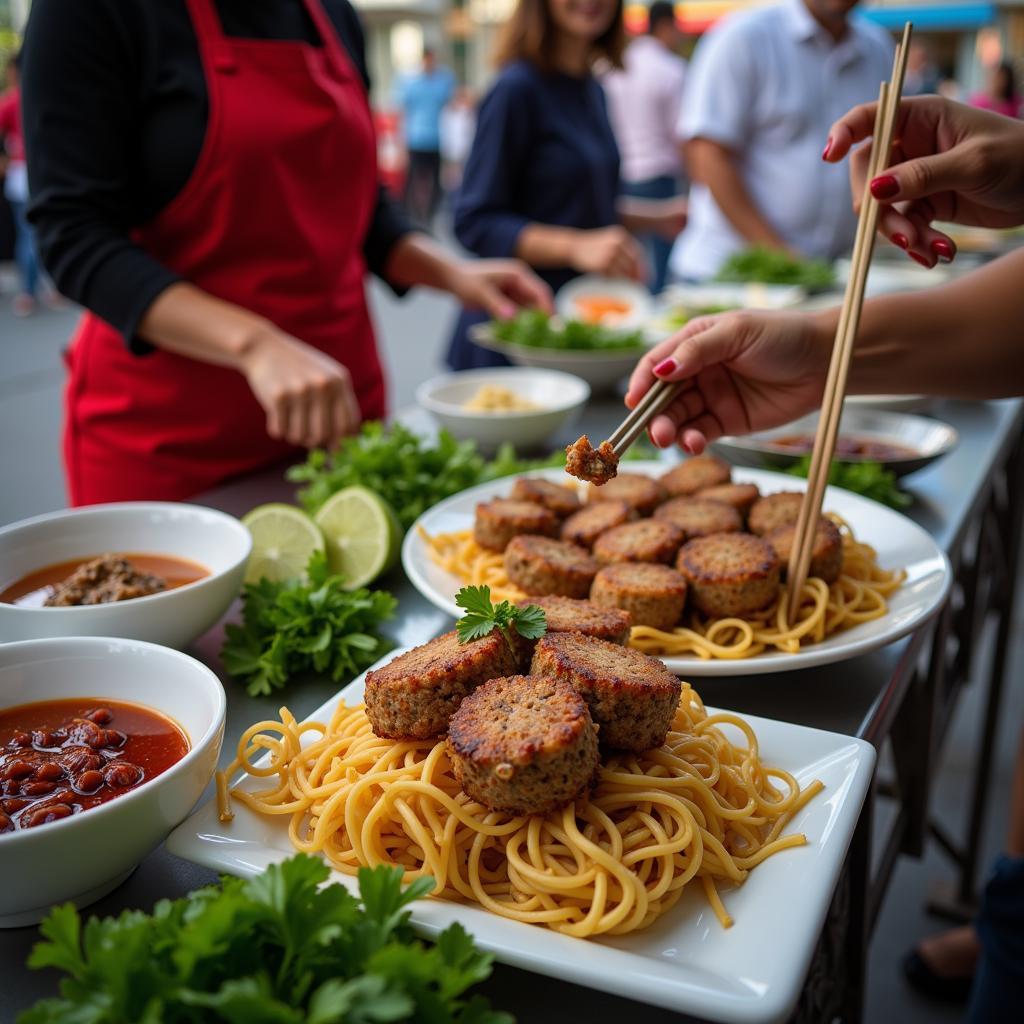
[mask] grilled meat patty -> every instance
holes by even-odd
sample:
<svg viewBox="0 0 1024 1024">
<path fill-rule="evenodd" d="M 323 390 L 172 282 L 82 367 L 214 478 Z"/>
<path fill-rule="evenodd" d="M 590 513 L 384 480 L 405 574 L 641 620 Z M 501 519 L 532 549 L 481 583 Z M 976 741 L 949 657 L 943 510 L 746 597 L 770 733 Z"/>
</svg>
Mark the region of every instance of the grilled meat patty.
<svg viewBox="0 0 1024 1024">
<path fill-rule="evenodd" d="M 454 772 L 466 794 L 493 810 L 511 814 L 543 814 L 565 805 L 585 793 L 595 777 L 599 763 L 598 734 L 585 701 L 569 682 L 551 678 L 516 675 L 489 680 L 466 698 L 451 719 L 446 748 Z"/>
<path fill-rule="evenodd" d="M 706 454 L 689 458 L 660 477 L 660 482 L 670 496 L 689 496 L 708 488 L 729 482 L 731 475 L 731 468 L 727 463 L 711 455 Z"/>
<path fill-rule="evenodd" d="M 447 730 L 449 720 L 464 698 L 483 682 L 495 677 L 512 674 L 517 671 L 516 657 L 498 630 L 481 639 L 464 644 L 459 643 L 456 632 L 452 631 L 407 652 L 383 667 L 367 673 L 364 700 L 367 714 L 376 735 L 394 739 L 425 739 L 443 735 Z"/>
<path fill-rule="evenodd" d="M 757 499 L 751 507 L 748 517 L 748 527 L 752 533 L 763 536 L 779 527 L 796 523 L 804 496 L 802 492 L 776 492 Z"/>
<path fill-rule="evenodd" d="M 687 539 L 714 533 L 741 531 L 742 527 L 742 518 L 738 511 L 725 503 L 707 500 L 702 496 L 673 498 L 659 507 L 654 514 L 655 521 L 665 521 L 673 524 L 681 530 Z"/>
<path fill-rule="evenodd" d="M 565 681 L 572 684 L 588 704 L 592 717 L 599 727 L 599 740 L 609 748 L 640 752 L 655 748 L 664 742 L 677 708 L 681 691 L 680 681 L 658 660 L 633 649 L 575 633 L 555 633 L 538 640 L 531 665 L 531 674 Z"/>
<path fill-rule="evenodd" d="M 811 559 L 808 574 L 821 579 L 830 585 L 838 579 L 842 569 L 843 553 L 842 536 L 838 527 L 830 520 L 825 517 L 820 517 L 814 536 Z M 782 565 L 784 572 L 789 560 L 796 530 L 796 523 L 775 528 L 763 537 L 774 549 Z"/>
<path fill-rule="evenodd" d="M 499 498 L 477 505 L 474 523 L 474 538 L 480 546 L 496 551 L 503 551 L 514 536 L 534 534 L 554 537 L 558 532 L 558 517 L 549 509 L 538 503 L 509 499 Z"/>
<path fill-rule="evenodd" d="M 778 596 L 780 584 L 780 563 L 775 551 L 764 539 L 745 533 L 719 533 L 697 538 L 687 542 L 680 551 L 676 566 L 688 582 L 691 600 L 699 610 L 710 616 L 719 617 L 750 615 L 768 606 Z"/>
<path fill-rule="evenodd" d="M 505 551 L 504 564 L 510 580 L 528 594 L 552 594 L 577 598 L 586 598 L 599 566 L 586 550 L 570 543 L 545 537 L 520 535 L 512 539 Z"/>
<path fill-rule="evenodd" d="M 560 531 L 561 539 L 590 549 L 601 534 L 635 518 L 635 511 L 623 500 L 608 500 L 591 502 L 565 520 Z"/>
<path fill-rule="evenodd" d="M 555 514 L 559 519 L 563 519 L 578 511 L 581 507 L 580 499 L 575 487 L 556 484 L 544 479 L 521 477 L 514 482 L 511 494 L 512 499 L 540 504 Z"/>
<path fill-rule="evenodd" d="M 621 473 L 614 479 L 599 487 L 591 486 L 588 493 L 590 502 L 617 500 L 625 501 L 639 516 L 648 516 L 668 496 L 659 482 L 647 476 L 637 474 Z"/>
<path fill-rule="evenodd" d="M 679 622 L 685 605 L 687 586 L 685 578 L 677 571 L 665 565 L 620 563 L 603 567 L 595 578 L 591 591 L 591 602 L 601 607 L 621 609 L 630 614 L 634 624 L 648 626 L 661 630 L 670 630 Z"/>
<path fill-rule="evenodd" d="M 751 507 L 760 495 L 759 489 L 756 485 L 748 483 L 727 483 L 700 490 L 700 497 L 705 500 L 722 502 L 734 508 L 744 517 L 749 513 Z"/>
</svg>

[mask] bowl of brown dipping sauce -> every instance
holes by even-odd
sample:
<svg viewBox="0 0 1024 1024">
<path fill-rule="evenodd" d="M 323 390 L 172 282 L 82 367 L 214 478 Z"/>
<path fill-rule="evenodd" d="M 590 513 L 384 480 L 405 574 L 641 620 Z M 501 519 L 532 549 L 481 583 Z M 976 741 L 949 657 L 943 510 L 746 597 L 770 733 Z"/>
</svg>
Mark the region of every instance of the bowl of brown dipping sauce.
<svg viewBox="0 0 1024 1024">
<path fill-rule="evenodd" d="M 929 417 L 846 406 L 842 415 L 834 459 L 843 462 L 872 462 L 880 464 L 899 477 L 918 471 L 950 452 L 958 442 L 958 433 L 952 426 Z M 812 451 L 819 415 L 813 414 L 785 426 L 741 437 L 725 436 L 712 444 L 719 454 L 734 464 L 759 468 L 786 469 Z"/>
<path fill-rule="evenodd" d="M 156 502 L 111 503 L 51 513 L 0 528 L 0 642 L 62 636 L 121 636 L 182 649 L 208 630 L 224 615 L 240 588 L 251 547 L 250 535 L 237 519 L 215 510 L 188 504 Z"/>
<path fill-rule="evenodd" d="M 100 898 L 121 882 L 189 813 L 213 776 L 222 744 L 226 703 L 223 688 L 213 672 L 195 659 L 168 648 L 130 640 L 87 637 L 23 641 L 0 646 L 0 878 L 0 928 L 36 923 L 53 904 L 72 899 L 80 907 Z"/>
</svg>

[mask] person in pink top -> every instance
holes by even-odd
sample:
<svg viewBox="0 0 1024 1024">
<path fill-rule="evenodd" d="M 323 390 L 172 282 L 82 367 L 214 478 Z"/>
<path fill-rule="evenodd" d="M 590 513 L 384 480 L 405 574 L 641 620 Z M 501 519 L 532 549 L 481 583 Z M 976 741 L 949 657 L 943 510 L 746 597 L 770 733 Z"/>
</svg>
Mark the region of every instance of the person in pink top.
<svg viewBox="0 0 1024 1024">
<path fill-rule="evenodd" d="M 621 156 L 621 187 L 623 195 L 642 199 L 665 200 L 684 192 L 682 157 L 676 131 L 686 72 L 686 62 L 676 52 L 682 41 L 682 35 L 676 24 L 673 6 L 666 0 L 654 0 L 648 13 L 648 33 L 633 40 L 625 51 L 622 70 L 609 71 L 602 80 L 608 101 L 609 115 Z M 657 293 L 664 287 L 674 235 L 650 234 L 643 236 L 652 270 L 651 291 Z"/>
<path fill-rule="evenodd" d="M 973 95 L 970 99 L 970 105 L 982 109 L 989 110 L 1009 117 L 1020 118 L 1022 111 L 1022 100 L 1016 88 L 1013 66 L 1008 61 L 995 66 L 990 70 L 987 90 Z"/>
<path fill-rule="evenodd" d="M 21 291 L 14 299 L 13 312 L 18 316 L 27 316 L 35 309 L 40 276 L 34 234 L 27 220 L 28 184 L 21 119 L 18 68 L 18 57 L 11 57 L 7 67 L 8 90 L 0 97 L 0 167 L 4 167 L 4 195 L 11 207 L 15 224 L 15 256 L 21 280 Z"/>
</svg>

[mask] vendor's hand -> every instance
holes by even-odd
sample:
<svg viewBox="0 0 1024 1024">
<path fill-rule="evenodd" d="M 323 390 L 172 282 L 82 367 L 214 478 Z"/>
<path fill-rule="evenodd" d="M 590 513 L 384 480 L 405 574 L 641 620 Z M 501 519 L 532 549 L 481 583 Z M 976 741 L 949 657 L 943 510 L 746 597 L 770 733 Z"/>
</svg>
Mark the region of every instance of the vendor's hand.
<svg viewBox="0 0 1024 1024">
<path fill-rule="evenodd" d="M 570 265 L 580 273 L 593 273 L 611 277 L 627 278 L 639 281 L 645 280 L 647 275 L 646 261 L 641 246 L 625 227 L 617 226 L 580 231 L 570 256 Z"/>
<path fill-rule="evenodd" d="M 454 269 L 449 289 L 467 308 L 483 310 L 496 319 L 508 319 L 514 316 L 520 307 L 537 308 L 549 313 L 554 311 L 551 289 L 521 261 L 513 259 L 482 259 L 458 263 Z"/>
<path fill-rule="evenodd" d="M 267 415 L 267 431 L 271 437 L 305 448 L 323 447 L 332 449 L 341 438 L 355 432 L 361 423 L 361 414 L 349 372 L 343 365 L 317 349 L 270 327 L 256 338 L 243 358 L 241 368 L 254 394 Z"/>
<path fill-rule="evenodd" d="M 663 211 L 658 218 L 656 229 L 657 234 L 667 241 L 673 242 L 686 227 L 688 215 L 688 198 L 684 196 L 677 196 L 663 201 L 664 205 Z"/>
<path fill-rule="evenodd" d="M 701 453 L 707 443 L 724 435 L 743 434 L 788 423 L 820 405 L 835 327 L 822 315 L 744 311 L 697 318 L 644 355 L 633 372 L 625 402 L 632 409 L 657 379 L 687 382 L 685 388 L 668 409 L 654 419 L 648 431 L 654 444 L 665 449 L 674 442 L 693 454 Z"/>
<path fill-rule="evenodd" d="M 994 228 L 1014 227 L 1024 222 L 1024 126 L 1022 122 L 937 97 L 914 97 L 901 103 L 892 155 L 893 162 L 870 182 L 872 194 L 882 203 L 879 231 L 921 263 L 931 268 L 938 261 L 951 262 L 956 250 L 951 238 L 929 226 L 936 220 Z M 823 159 L 836 163 L 848 153 L 853 145 L 872 136 L 876 102 L 855 107 L 832 126 Z M 856 207 L 861 203 L 870 157 L 870 144 L 854 150 L 851 160 L 851 185 Z"/>
</svg>

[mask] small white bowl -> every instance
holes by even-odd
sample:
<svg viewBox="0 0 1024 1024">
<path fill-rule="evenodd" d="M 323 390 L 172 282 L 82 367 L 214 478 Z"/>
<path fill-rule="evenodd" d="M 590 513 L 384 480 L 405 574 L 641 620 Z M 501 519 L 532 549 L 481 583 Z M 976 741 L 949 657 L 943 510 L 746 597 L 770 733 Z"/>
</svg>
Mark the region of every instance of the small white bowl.
<svg viewBox="0 0 1024 1024">
<path fill-rule="evenodd" d="M 645 326 L 650 317 L 652 302 L 649 290 L 644 286 L 628 279 L 609 278 L 598 275 L 584 275 L 573 280 L 560 289 L 556 297 L 556 310 L 563 320 L 588 320 L 579 304 L 581 299 L 604 298 L 618 300 L 628 305 L 630 310 L 621 314 L 610 314 L 601 321 L 601 325 L 612 330 L 635 330 Z"/>
<path fill-rule="evenodd" d="M 0 887 L 0 927 L 15 927 L 36 923 L 56 904 L 68 900 L 84 907 L 112 890 L 187 816 L 213 776 L 223 740 L 226 700 L 220 681 L 210 669 L 189 656 L 151 644 L 115 639 L 88 637 L 27 641 L 0 646 L 0 708 L 63 698 L 83 697 L 141 703 L 176 721 L 188 736 L 190 748 L 183 758 L 156 778 L 111 801 L 59 821 L 0 836 L 0 875 L 7 883 Z"/>
<path fill-rule="evenodd" d="M 37 569 L 78 558 L 85 560 L 106 553 L 143 553 L 180 557 L 194 561 L 209 570 L 209 575 L 191 584 L 143 597 L 101 605 L 28 608 L 0 602 L 0 642 L 62 636 L 119 636 L 182 649 L 215 624 L 238 594 L 252 545 L 250 532 L 235 518 L 210 508 L 170 502 L 134 502 L 105 504 L 56 512 L 21 521 L 0 529 L 0 585 L 6 586 Z"/>
<path fill-rule="evenodd" d="M 558 371 L 523 367 L 496 367 L 440 375 L 421 384 L 416 393 L 418 403 L 436 417 L 440 424 L 460 440 L 473 439 L 483 451 L 494 451 L 502 442 L 509 441 L 519 450 L 539 446 L 578 414 L 590 396 L 590 386 L 576 375 Z M 527 411 L 487 412 L 468 410 L 465 406 L 485 384 L 508 389 L 520 397 L 536 404 L 539 408 Z"/>
</svg>

